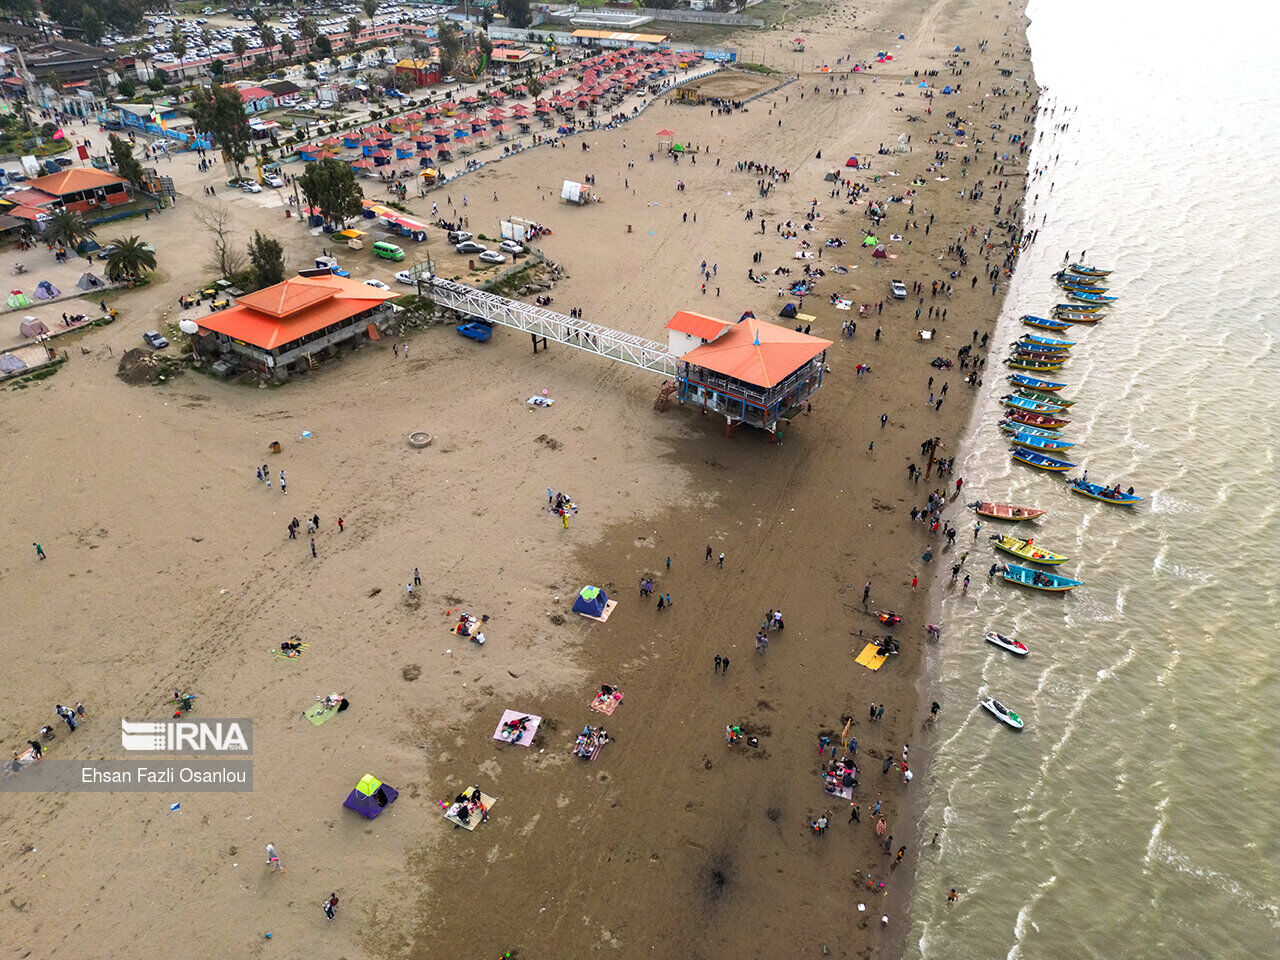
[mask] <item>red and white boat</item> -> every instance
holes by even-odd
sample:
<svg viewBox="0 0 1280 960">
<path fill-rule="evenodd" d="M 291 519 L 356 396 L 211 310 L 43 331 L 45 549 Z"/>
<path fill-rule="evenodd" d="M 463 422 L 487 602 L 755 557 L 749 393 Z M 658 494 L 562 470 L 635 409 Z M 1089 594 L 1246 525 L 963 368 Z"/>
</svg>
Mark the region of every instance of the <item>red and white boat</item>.
<svg viewBox="0 0 1280 960">
<path fill-rule="evenodd" d="M 981 516 L 1018 522 L 1038 518 L 1044 515 L 1046 511 L 1038 508 L 1022 507 L 1006 504 L 983 501 L 979 501 L 968 505 Z"/>
<path fill-rule="evenodd" d="M 985 636 L 986 640 L 995 645 L 1016 655 L 1025 656 L 1029 652 L 1027 647 L 1022 642 L 994 631 L 988 631 Z"/>
</svg>

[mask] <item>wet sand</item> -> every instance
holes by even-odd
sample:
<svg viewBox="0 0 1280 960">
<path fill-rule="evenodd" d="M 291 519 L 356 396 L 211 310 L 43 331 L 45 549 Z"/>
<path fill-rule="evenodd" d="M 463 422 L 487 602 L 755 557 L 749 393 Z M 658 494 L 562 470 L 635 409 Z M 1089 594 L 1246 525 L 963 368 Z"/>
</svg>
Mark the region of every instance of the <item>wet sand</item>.
<svg viewBox="0 0 1280 960">
<path fill-rule="evenodd" d="M 960 229 L 996 221 L 993 189 L 978 204 L 956 195 L 980 176 L 990 180 L 988 159 L 959 179 L 960 147 L 921 142 L 942 126 L 944 107 L 972 115 L 981 154 L 1022 122 L 995 118 L 1018 98 L 990 98 L 980 115 L 977 81 L 1015 86 L 993 69 L 1006 27 L 1021 38 L 1020 7 L 937 4 L 909 14 L 886 4 L 849 8 L 795 28 L 809 38 L 809 63 L 889 49 L 896 59 L 828 93 L 835 74 L 808 74 L 744 114 L 659 104 L 622 129 L 588 134 L 565 150 L 530 151 L 409 204 L 418 213 L 466 193 L 472 226 L 516 213 L 555 230 L 538 245 L 571 276 L 554 289 L 555 307 L 656 339 L 677 308 L 735 318 L 746 308 L 770 318 L 784 301 L 745 278 L 753 252 L 798 274 L 797 245 L 773 232 L 819 199 L 819 228 L 809 237 L 850 242 L 809 263 L 829 269 L 804 309 L 834 344 L 813 412 L 798 419 L 777 446 L 750 429 L 725 438 L 721 422 L 675 405 L 659 415 L 651 376 L 554 345 L 535 359 L 518 333 L 478 346 L 436 327 L 412 338 L 410 359 L 393 358 L 389 344 L 369 346 L 276 391 L 226 384 L 190 373 L 159 388 L 129 388 L 113 378 L 115 357 L 204 274 L 175 213 L 152 219 L 165 280 L 116 298 L 123 320 L 70 346 L 74 359 L 48 380 L 8 396 L 4 419 L 14 454 L 1 473 L 14 508 L 4 519 L 8 543 L 0 599 L 10 614 L 7 661 L 24 680 L 7 699 L 3 721 L 15 745 L 53 716 L 53 703 L 85 700 L 92 720 L 75 735 L 61 734 L 46 763 L 116 751 L 116 717 L 166 716 L 165 701 L 176 686 L 198 693 L 198 714 L 254 717 L 255 793 L 183 795 L 180 815 L 168 814 L 170 794 L 11 796 L 3 802 L 14 841 L 0 858 L 0 871 L 31 942 L 48 954 L 197 945 L 214 952 L 251 952 L 267 932 L 296 952 L 581 956 L 597 948 L 660 956 L 892 955 L 905 926 L 901 906 L 919 850 L 909 793 L 878 760 L 911 744 L 912 770 L 926 776 L 930 736 L 919 732 L 928 569 L 919 562 L 926 538 L 906 512 L 929 487 L 908 483 L 921 441 L 933 435 L 951 455 L 970 406 L 957 366 L 948 375 L 928 366 L 990 329 L 1004 293 L 968 281 L 985 260 L 972 255 L 952 298 L 927 294 L 956 262 L 940 256 Z M 817 738 L 850 716 L 860 743 L 862 825 L 821 789 Z M 599 682 L 618 683 L 628 698 L 605 724 L 614 740 L 594 764 L 569 754 Z M 865 199 L 903 193 L 924 176 L 911 218 L 920 227 L 904 231 L 904 206 L 892 203 L 880 236 L 898 258 L 877 266 L 860 246 Z M 879 623 L 861 608 L 862 584 L 872 582 L 870 607 L 901 613 L 902 652 L 874 675 L 852 661 Z M 908 124 L 907 113 L 925 114 L 911 70 L 940 69 L 959 43 L 970 61 L 961 95 L 934 99 L 934 116 Z M 500 800 L 474 835 L 452 829 L 435 804 L 475 782 Z M 372 823 L 340 808 L 364 772 L 402 789 L 400 800 Z M 490 738 L 504 707 L 548 717 L 535 749 L 507 747 Z M 851 206 L 822 177 L 849 156 L 871 157 L 858 181 L 894 171 Z M 595 583 L 620 602 L 608 624 L 591 623 L 568 612 L 574 593 Z M 676 167 L 660 156 L 650 164 L 658 130 L 667 127 L 711 152 Z M 602 204 L 572 209 L 554 201 L 559 180 L 594 172 Z M 826 298 L 838 290 L 858 303 L 885 301 L 850 340 Z M 926 283 L 923 309 L 945 305 L 948 320 L 914 322 L 915 301 L 892 302 L 889 277 Z M 877 797 L 906 860 L 898 869 L 878 850 L 870 810 Z M 490 614 L 487 645 L 449 635 L 450 611 Z M 284 535 L 289 517 L 320 513 L 319 557 Z M 298 714 L 335 689 L 353 708 L 316 729 Z M 546 487 L 574 495 L 581 511 L 566 530 L 544 510 Z M 793 172 L 767 199 L 756 195 L 751 159 Z M 770 607 L 787 615 L 766 654 L 753 649 L 755 630 Z M 247 225 L 281 228 L 280 211 L 234 197 Z M 289 470 L 289 496 L 257 485 L 255 463 Z M 675 604 L 659 613 L 635 588 L 651 572 Z M 741 722 L 759 738 L 759 748 L 725 748 L 723 730 Z M 302 661 L 278 661 L 271 651 L 294 634 L 312 644 Z M 290 262 L 305 263 L 322 241 L 290 233 Z M 701 293 L 700 261 L 717 264 L 720 298 Z M 926 405 L 931 374 L 951 386 L 941 412 Z M 877 157 L 875 147 L 911 133 L 913 153 Z M 946 184 L 925 171 L 937 148 L 952 155 Z M 204 182 L 184 158 L 173 168 L 189 196 Z M 326 924 L 319 900 L 335 889 L 342 901 L 337 922 Z M 270 876 L 261 861 L 274 841 L 289 872 Z M 523 405 L 545 388 L 557 403 L 545 411 Z M 437 440 L 422 452 L 404 442 L 413 429 Z M 133 904 L 113 925 L 84 917 Z M 826 808 L 833 820 L 821 837 L 806 829 Z M 703 560 L 706 545 L 727 555 L 723 570 Z M 883 722 L 866 721 L 868 702 L 887 704 Z M 417 565 L 425 579 L 418 597 L 405 595 Z M 886 880 L 888 896 L 870 895 L 865 879 Z M 390 277 L 363 259 L 354 275 Z M 727 676 L 712 671 L 716 653 L 731 659 Z M 36 562 L 28 542 L 40 540 L 49 556 Z"/>
</svg>

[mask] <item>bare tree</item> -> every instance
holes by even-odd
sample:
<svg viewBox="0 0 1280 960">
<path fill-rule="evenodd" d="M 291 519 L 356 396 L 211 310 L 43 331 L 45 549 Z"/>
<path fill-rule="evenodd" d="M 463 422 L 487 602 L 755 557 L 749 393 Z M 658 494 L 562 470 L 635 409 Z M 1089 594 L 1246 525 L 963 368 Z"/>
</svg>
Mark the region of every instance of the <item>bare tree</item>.
<svg viewBox="0 0 1280 960">
<path fill-rule="evenodd" d="M 209 266 L 225 278 L 243 270 L 246 265 L 246 258 L 242 247 L 233 235 L 233 216 L 231 208 L 222 201 L 210 204 L 197 204 L 193 216 L 196 222 L 211 235 Z"/>
</svg>

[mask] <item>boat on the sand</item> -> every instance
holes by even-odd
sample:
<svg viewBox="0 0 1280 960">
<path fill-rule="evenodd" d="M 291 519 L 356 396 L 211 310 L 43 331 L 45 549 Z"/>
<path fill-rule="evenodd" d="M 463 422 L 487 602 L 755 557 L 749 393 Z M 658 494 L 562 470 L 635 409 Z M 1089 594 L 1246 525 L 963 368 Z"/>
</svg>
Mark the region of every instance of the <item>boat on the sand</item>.
<svg viewBox="0 0 1280 960">
<path fill-rule="evenodd" d="M 1078 464 L 1053 457 L 1035 450 L 1015 446 L 1010 448 L 1009 452 L 1014 459 L 1040 469 L 1053 472 L 1064 472 L 1073 468 Z"/>
<path fill-rule="evenodd" d="M 1046 511 L 1039 508 L 1018 506 L 987 501 L 977 501 L 968 505 L 980 516 L 1017 522 L 1036 519 L 1044 515 Z"/>
</svg>

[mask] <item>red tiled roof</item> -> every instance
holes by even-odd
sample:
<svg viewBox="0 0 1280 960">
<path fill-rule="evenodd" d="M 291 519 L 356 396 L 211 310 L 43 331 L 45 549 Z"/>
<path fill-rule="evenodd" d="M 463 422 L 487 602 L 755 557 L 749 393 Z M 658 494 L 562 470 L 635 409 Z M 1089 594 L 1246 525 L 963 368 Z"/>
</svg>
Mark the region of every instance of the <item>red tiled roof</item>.
<svg viewBox="0 0 1280 960">
<path fill-rule="evenodd" d="M 828 348 L 833 342 L 747 317 L 713 342 L 699 346 L 679 359 L 759 387 L 771 388 Z"/>
<path fill-rule="evenodd" d="M 333 324 L 354 316 L 396 297 L 395 293 L 368 286 L 359 281 L 335 276 L 320 277 L 296 277 L 240 298 L 233 307 L 198 320 L 201 327 L 267 350 L 285 345 Z"/>
<path fill-rule="evenodd" d="M 667 324 L 666 328 L 678 331 L 687 335 L 709 341 L 713 340 L 722 334 L 729 323 L 725 321 L 700 314 L 686 311 L 678 311 Z"/>
<path fill-rule="evenodd" d="M 58 198 L 43 191 L 23 188 L 7 195 L 2 200 L 19 206 L 38 207 L 56 202 Z"/>
<path fill-rule="evenodd" d="M 26 186 L 57 197 L 67 194 L 128 182 L 123 178 L 108 172 L 86 167 L 77 168 L 71 167 L 56 173 L 28 180 Z"/>
</svg>

